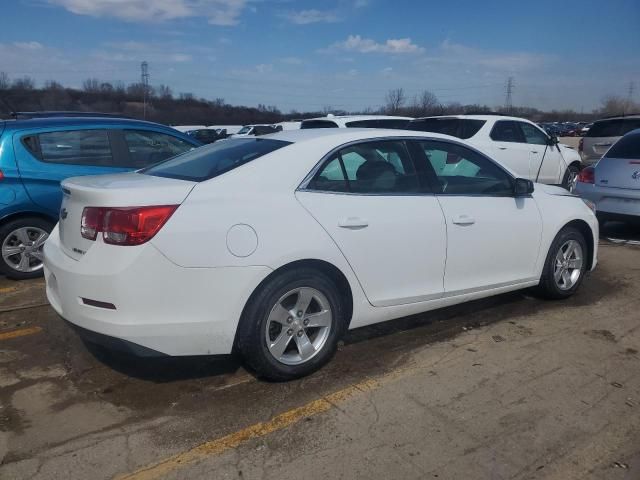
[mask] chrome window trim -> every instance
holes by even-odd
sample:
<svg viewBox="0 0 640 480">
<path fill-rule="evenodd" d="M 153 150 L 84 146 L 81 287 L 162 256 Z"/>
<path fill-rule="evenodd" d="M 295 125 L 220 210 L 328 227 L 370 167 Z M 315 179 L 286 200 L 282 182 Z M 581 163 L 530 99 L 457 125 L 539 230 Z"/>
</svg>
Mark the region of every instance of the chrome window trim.
<svg viewBox="0 0 640 480">
<path fill-rule="evenodd" d="M 424 141 L 432 141 L 446 143 L 463 147 L 481 156 L 493 164 L 498 168 L 513 182 L 515 182 L 515 177 L 501 165 L 477 149 L 464 143 L 453 140 L 440 138 L 417 136 L 386 136 L 382 137 L 362 139 L 347 142 L 335 147 L 322 157 L 305 177 L 295 191 L 345 195 L 370 196 L 453 196 L 486 197 L 523 198 L 512 195 L 463 194 L 445 194 L 433 192 L 432 190 L 423 192 L 392 193 L 370 193 L 348 192 L 339 192 L 313 189 L 308 187 L 308 185 L 322 167 L 329 161 L 330 157 L 339 151 L 350 146 L 365 143 L 380 141 L 407 141 L 411 140 Z"/>
</svg>

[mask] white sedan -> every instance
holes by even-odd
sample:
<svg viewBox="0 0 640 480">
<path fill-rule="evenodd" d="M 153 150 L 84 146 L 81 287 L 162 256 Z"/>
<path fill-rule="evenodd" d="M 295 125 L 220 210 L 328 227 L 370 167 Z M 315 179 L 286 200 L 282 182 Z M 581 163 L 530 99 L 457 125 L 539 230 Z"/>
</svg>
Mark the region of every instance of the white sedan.
<svg viewBox="0 0 640 480">
<path fill-rule="evenodd" d="M 54 309 L 89 339 L 144 355 L 188 355 L 240 353 L 260 376 L 283 380 L 306 375 L 330 360 L 345 330 L 505 292 L 534 286 L 547 297 L 566 298 L 575 292 L 587 272 L 597 264 L 598 223 L 587 203 L 561 189 L 516 178 L 509 171 L 459 139 L 437 134 L 391 130 L 353 129 L 292 130 L 264 137 L 233 139 L 202 147 L 136 173 L 75 178 L 63 182 L 64 199 L 59 222 L 44 247 L 47 296 Z"/>
</svg>

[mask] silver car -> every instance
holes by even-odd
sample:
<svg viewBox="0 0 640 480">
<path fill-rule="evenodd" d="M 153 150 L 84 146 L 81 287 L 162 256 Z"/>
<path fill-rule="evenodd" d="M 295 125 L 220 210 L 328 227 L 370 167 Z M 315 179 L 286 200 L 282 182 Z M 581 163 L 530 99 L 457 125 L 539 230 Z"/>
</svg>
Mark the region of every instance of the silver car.
<svg viewBox="0 0 640 480">
<path fill-rule="evenodd" d="M 640 128 L 627 134 L 614 144 L 594 166 L 587 167 L 580 172 L 576 185 L 573 191 L 585 199 L 592 201 L 595 205 L 598 218 L 602 221 L 612 220 L 631 221 L 640 221 Z"/>
<path fill-rule="evenodd" d="M 630 116 L 612 117 L 596 121 L 588 130 L 580 141 L 578 149 L 582 159 L 583 165 L 592 165 L 600 159 L 614 143 L 627 133 L 633 130 L 640 128 L 640 115 L 628 115 Z"/>
</svg>

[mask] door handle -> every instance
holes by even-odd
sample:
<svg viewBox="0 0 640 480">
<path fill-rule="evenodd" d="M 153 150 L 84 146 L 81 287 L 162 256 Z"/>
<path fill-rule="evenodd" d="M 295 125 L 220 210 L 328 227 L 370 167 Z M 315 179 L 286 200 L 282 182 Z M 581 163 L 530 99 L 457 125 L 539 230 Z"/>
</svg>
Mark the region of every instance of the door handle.
<svg viewBox="0 0 640 480">
<path fill-rule="evenodd" d="M 452 222 L 457 225 L 470 225 L 475 224 L 475 220 L 474 218 L 470 216 L 465 214 L 461 214 L 453 217 Z"/>
<path fill-rule="evenodd" d="M 539 152 L 537 151 L 531 151 L 531 153 L 536 154 Z"/>
<path fill-rule="evenodd" d="M 368 227 L 368 221 L 362 218 L 358 217 L 347 217 L 342 219 L 338 222 L 338 226 L 342 228 L 351 229 L 360 229 Z"/>
<path fill-rule="evenodd" d="M 499 146 L 498 149 L 503 150 L 507 150 L 507 147 L 505 147 Z"/>
<path fill-rule="evenodd" d="M 604 142 L 606 143 L 595 143 L 594 146 L 599 146 L 600 148 L 600 146 L 604 147 L 607 146 L 611 146 L 612 144 L 613 143 L 608 143 Z"/>
</svg>

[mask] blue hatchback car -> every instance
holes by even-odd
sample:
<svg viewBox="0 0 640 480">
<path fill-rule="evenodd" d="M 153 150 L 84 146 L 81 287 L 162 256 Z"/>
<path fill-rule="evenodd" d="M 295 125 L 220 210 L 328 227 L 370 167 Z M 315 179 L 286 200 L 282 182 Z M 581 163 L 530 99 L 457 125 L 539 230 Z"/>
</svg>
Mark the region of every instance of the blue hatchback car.
<svg viewBox="0 0 640 480">
<path fill-rule="evenodd" d="M 57 223 L 62 196 L 60 182 L 68 177 L 112 173 L 140 169 L 202 145 L 199 141 L 169 127 L 150 122 L 110 117 L 75 117 L 51 118 L 0 121 L 0 272 L 13 279 L 34 278 L 42 273 L 42 247 L 53 227 Z"/>
</svg>

